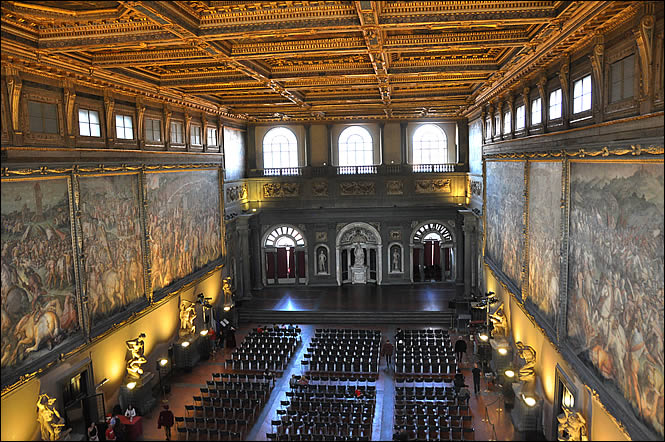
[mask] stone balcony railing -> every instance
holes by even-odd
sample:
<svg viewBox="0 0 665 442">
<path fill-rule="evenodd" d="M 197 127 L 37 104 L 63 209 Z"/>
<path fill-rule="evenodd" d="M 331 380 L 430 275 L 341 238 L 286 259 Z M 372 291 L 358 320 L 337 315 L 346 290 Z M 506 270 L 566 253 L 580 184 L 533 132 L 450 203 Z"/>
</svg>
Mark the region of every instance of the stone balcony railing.
<svg viewBox="0 0 665 442">
<path fill-rule="evenodd" d="M 316 177 L 324 177 L 342 175 L 398 175 L 414 173 L 440 173 L 467 172 L 466 165 L 461 163 L 447 163 L 443 164 L 393 164 L 358 166 L 315 166 L 261 169 L 251 169 L 248 174 L 250 178 L 282 176 L 301 176 L 305 178 Z"/>
</svg>

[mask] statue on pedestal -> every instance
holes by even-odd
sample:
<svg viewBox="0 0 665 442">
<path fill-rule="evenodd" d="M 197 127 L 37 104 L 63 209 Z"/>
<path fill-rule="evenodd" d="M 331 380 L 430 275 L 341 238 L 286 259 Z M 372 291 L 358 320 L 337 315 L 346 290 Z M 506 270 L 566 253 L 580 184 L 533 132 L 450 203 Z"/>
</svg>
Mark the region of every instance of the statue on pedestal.
<svg viewBox="0 0 665 442">
<path fill-rule="evenodd" d="M 365 254 L 364 253 L 363 249 L 360 245 L 359 243 L 356 243 L 354 247 L 355 264 L 354 265 L 355 267 L 359 267 L 364 265 Z"/>
<path fill-rule="evenodd" d="M 127 369 L 128 377 L 132 379 L 139 379 L 144 372 L 141 366 L 147 362 L 146 358 L 144 356 L 144 349 L 145 347 L 143 339 L 147 336 L 142 332 L 136 339 L 126 341 L 127 348 L 131 351 L 131 355 L 130 359 L 127 363 Z"/>
<path fill-rule="evenodd" d="M 224 296 L 224 306 L 232 306 L 233 302 L 232 301 L 232 292 L 230 284 L 231 278 L 232 277 L 228 277 L 223 279 L 223 286 L 222 288 Z"/>
<path fill-rule="evenodd" d="M 495 312 L 489 315 L 490 320 L 493 326 L 491 334 L 493 338 L 500 337 L 507 337 L 507 319 L 503 310 L 504 304 L 502 303 Z"/>
<path fill-rule="evenodd" d="M 55 441 L 60 439 L 61 433 L 64 426 L 64 420 L 60 415 L 53 405 L 56 400 L 55 398 L 51 398 L 46 394 L 40 394 L 37 401 L 38 415 L 37 419 L 40 424 L 41 434 L 42 440 L 49 441 Z"/>
<path fill-rule="evenodd" d="M 180 306 L 180 314 L 179 314 L 181 323 L 180 326 L 179 335 L 182 337 L 191 334 L 195 334 L 196 330 L 194 323 L 194 321 L 197 316 L 195 309 L 195 303 L 187 300 L 182 300 Z M 225 294 L 226 297 L 226 291 Z"/>
<path fill-rule="evenodd" d="M 585 418 L 579 412 L 575 412 L 564 405 L 562 413 L 556 417 L 559 423 L 558 428 L 558 435 L 557 437 L 559 441 L 584 441 L 588 440 L 586 422 Z"/>
<path fill-rule="evenodd" d="M 519 379 L 524 384 L 522 392 L 531 391 L 535 388 L 535 374 L 536 356 L 536 352 L 531 346 L 525 345 L 519 340 L 516 344 L 519 357 L 525 361 L 524 365 L 520 369 L 518 373 Z"/>
</svg>

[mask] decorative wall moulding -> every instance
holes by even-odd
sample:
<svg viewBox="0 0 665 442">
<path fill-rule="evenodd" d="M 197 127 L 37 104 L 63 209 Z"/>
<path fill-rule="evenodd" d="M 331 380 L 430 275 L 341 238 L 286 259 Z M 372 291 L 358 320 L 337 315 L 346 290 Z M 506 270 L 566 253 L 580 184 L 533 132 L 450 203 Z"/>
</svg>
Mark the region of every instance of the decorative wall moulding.
<svg viewBox="0 0 665 442">
<path fill-rule="evenodd" d="M 343 182 L 339 183 L 340 193 L 342 195 L 375 195 L 375 182 L 359 181 L 352 181 L 350 182 Z"/>
<path fill-rule="evenodd" d="M 396 241 L 397 240 L 401 240 L 401 230 L 391 230 L 390 233 L 390 240 Z"/>
<path fill-rule="evenodd" d="M 243 200 L 247 198 L 248 194 L 247 185 L 243 184 L 241 185 L 231 186 L 226 189 L 226 197 L 228 202 L 233 202 L 239 200 Z"/>
<path fill-rule="evenodd" d="M 312 187 L 312 194 L 313 196 L 322 197 L 328 196 L 328 182 L 326 181 L 313 181 L 311 185 Z"/>
<path fill-rule="evenodd" d="M 435 179 L 433 180 L 415 180 L 415 193 L 451 193 L 451 179 Z"/>
<path fill-rule="evenodd" d="M 267 183 L 263 185 L 263 194 L 264 198 L 276 198 L 291 197 L 295 197 L 299 196 L 300 192 L 300 183 L 290 182 L 285 182 L 281 183 Z"/>
<path fill-rule="evenodd" d="M 398 180 L 390 180 L 386 181 L 386 193 L 389 195 L 402 195 L 403 193 L 403 182 Z"/>
<path fill-rule="evenodd" d="M 480 197 L 482 197 L 482 181 L 472 181 L 471 180 L 470 185 L 471 194 Z"/>
<path fill-rule="evenodd" d="M 321 232 L 317 231 L 315 234 L 316 243 L 317 242 L 327 242 L 327 232 Z"/>
</svg>

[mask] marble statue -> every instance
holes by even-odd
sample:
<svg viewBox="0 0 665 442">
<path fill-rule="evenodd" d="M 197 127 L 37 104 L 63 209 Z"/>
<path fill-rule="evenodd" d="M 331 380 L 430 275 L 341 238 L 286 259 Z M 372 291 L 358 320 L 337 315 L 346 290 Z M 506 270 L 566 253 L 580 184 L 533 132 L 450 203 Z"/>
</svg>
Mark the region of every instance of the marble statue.
<svg viewBox="0 0 665 442">
<path fill-rule="evenodd" d="M 400 255 L 398 246 L 393 248 L 392 259 L 392 267 L 393 271 L 399 271 L 401 270 L 400 261 Z"/>
<path fill-rule="evenodd" d="M 232 292 L 230 284 L 231 278 L 232 277 L 228 277 L 223 279 L 223 286 L 222 288 L 224 296 L 224 306 L 231 306 L 232 304 Z M 196 315 L 194 312 L 194 317 L 196 317 Z M 182 316 L 181 319 L 182 321 Z"/>
<path fill-rule="evenodd" d="M 502 303 L 495 312 L 489 315 L 490 320 L 493 325 L 492 334 L 492 338 L 501 337 L 506 337 L 507 333 L 507 320 L 503 309 L 505 305 Z"/>
<path fill-rule="evenodd" d="M 363 249 L 358 242 L 355 246 L 354 248 L 355 262 L 354 266 L 360 267 L 359 266 L 364 266 L 364 260 L 365 258 Z"/>
<path fill-rule="evenodd" d="M 127 363 L 127 369 L 128 377 L 132 379 L 139 379 L 144 372 L 141 366 L 147 362 L 146 358 L 144 356 L 145 345 L 143 340 L 146 336 L 143 332 L 135 339 L 126 341 L 127 348 L 130 350 L 131 356 Z"/>
<path fill-rule="evenodd" d="M 584 441 L 588 440 L 586 422 L 585 418 L 578 412 L 573 411 L 567 407 L 563 407 L 563 413 L 557 416 L 557 419 L 559 423 L 557 439 L 560 441 Z"/>
<path fill-rule="evenodd" d="M 64 420 L 57 411 L 54 406 L 55 398 L 51 398 L 46 394 L 40 394 L 37 401 L 38 415 L 37 419 L 40 425 L 42 440 L 49 441 L 55 441 L 60 439 L 61 433 L 64 426 Z"/>
<path fill-rule="evenodd" d="M 326 268 L 326 263 L 327 259 L 325 251 L 322 247 L 319 252 L 318 259 L 318 272 L 321 273 L 326 273 L 327 269 Z"/>
<path fill-rule="evenodd" d="M 182 300 L 180 306 L 180 321 L 181 321 L 179 333 L 181 337 L 190 334 L 195 334 L 196 330 L 194 323 L 194 321 L 197 316 L 195 309 L 195 303 L 186 300 Z"/>
<path fill-rule="evenodd" d="M 526 383 L 530 383 L 535 380 L 535 370 L 534 368 L 536 364 L 536 352 L 531 346 L 525 345 L 520 341 L 515 344 L 518 350 L 518 354 L 520 358 L 524 359 L 525 363 L 519 370 L 519 380 Z"/>
</svg>

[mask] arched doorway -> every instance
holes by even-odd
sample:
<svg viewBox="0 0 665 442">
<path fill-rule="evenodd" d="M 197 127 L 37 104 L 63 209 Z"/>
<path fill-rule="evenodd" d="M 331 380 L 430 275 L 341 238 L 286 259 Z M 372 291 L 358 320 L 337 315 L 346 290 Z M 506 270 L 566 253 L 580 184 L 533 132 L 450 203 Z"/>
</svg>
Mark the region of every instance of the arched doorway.
<svg viewBox="0 0 665 442">
<path fill-rule="evenodd" d="M 264 285 L 289 284 L 306 284 L 306 243 L 304 237 L 300 231 L 293 226 L 287 225 L 281 225 L 268 230 L 264 237 L 262 243 L 263 252 L 262 257 L 263 279 Z"/>
<path fill-rule="evenodd" d="M 439 221 L 428 221 L 419 225 L 415 228 L 411 237 L 411 282 L 434 282 L 451 281 L 455 279 L 455 267 L 456 249 L 452 235 L 447 227 Z"/>
<path fill-rule="evenodd" d="M 347 224 L 341 229 L 336 238 L 337 277 L 338 285 L 349 283 L 363 284 L 368 283 L 381 283 L 382 267 L 381 257 L 382 253 L 381 237 L 377 229 L 369 224 L 361 222 Z"/>
</svg>

